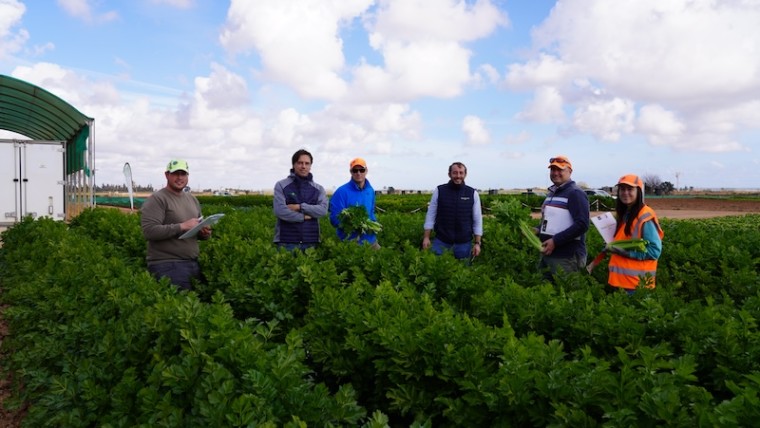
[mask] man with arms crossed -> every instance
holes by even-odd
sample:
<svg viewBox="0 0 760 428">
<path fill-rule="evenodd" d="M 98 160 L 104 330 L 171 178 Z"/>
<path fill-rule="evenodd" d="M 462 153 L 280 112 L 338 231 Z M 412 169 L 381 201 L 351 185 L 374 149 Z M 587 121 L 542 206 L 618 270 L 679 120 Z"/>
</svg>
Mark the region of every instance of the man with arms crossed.
<svg viewBox="0 0 760 428">
<path fill-rule="evenodd" d="M 320 241 L 320 235 L 319 218 L 327 214 L 328 202 L 324 188 L 313 181 L 313 177 L 310 171 L 313 161 L 313 157 L 308 151 L 301 149 L 294 153 L 291 159 L 292 168 L 288 177 L 276 183 L 274 190 L 273 210 L 277 220 L 275 228 L 274 242 L 279 246 L 291 250 L 298 249 L 303 250 L 317 246 Z"/>
</svg>

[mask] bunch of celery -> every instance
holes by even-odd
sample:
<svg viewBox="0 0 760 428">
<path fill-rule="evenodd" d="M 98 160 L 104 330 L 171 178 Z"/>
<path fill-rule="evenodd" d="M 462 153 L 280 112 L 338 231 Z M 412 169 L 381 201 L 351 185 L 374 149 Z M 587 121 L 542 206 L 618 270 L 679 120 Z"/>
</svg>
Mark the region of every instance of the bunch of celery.
<svg viewBox="0 0 760 428">
<path fill-rule="evenodd" d="M 641 239 L 627 239 L 625 240 L 619 240 L 613 241 L 607 244 L 602 252 L 601 252 L 588 264 L 586 268 L 589 273 L 604 259 L 608 252 L 614 252 L 618 251 L 624 252 L 633 251 L 646 252 L 646 246 L 648 241 Z"/>
<path fill-rule="evenodd" d="M 359 205 L 346 208 L 339 213 L 339 226 L 346 234 L 350 235 L 356 233 L 359 235 L 368 234 L 376 234 L 382 231 L 382 225 L 379 223 L 370 219 L 366 209 L 364 206 Z"/>
<path fill-rule="evenodd" d="M 530 245 L 540 251 L 542 250 L 542 243 L 538 236 L 537 236 L 534 228 L 530 226 L 524 221 L 520 221 L 520 229 L 523 234 L 527 239 Z"/>
<path fill-rule="evenodd" d="M 648 241 L 641 239 L 627 239 L 623 240 L 619 240 L 613 241 L 607 244 L 607 249 L 616 249 L 624 251 L 633 251 L 646 252 L 646 248 Z"/>
</svg>

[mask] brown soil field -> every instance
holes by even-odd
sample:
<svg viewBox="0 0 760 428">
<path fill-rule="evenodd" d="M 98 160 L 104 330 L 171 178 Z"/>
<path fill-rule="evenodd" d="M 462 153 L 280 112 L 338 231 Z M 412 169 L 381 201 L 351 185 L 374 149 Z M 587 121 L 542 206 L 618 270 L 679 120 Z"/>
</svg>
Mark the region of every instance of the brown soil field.
<svg viewBox="0 0 760 428">
<path fill-rule="evenodd" d="M 649 198 L 644 201 L 657 212 L 658 217 L 665 218 L 677 218 L 681 219 L 692 218 L 705 218 L 760 213 L 760 199 L 752 200 L 748 199 L 744 200 L 733 199 L 699 198 Z"/>
<path fill-rule="evenodd" d="M 751 199 L 737 200 L 710 198 L 648 198 L 644 201 L 654 209 L 659 218 L 682 219 L 694 219 L 741 215 L 750 214 L 760 214 L 760 199 Z M 606 208 L 592 205 L 592 214 L 606 210 Z M 534 218 L 540 217 L 540 213 L 533 213 Z M 614 209 L 614 207 L 608 207 L 607 208 Z"/>
</svg>

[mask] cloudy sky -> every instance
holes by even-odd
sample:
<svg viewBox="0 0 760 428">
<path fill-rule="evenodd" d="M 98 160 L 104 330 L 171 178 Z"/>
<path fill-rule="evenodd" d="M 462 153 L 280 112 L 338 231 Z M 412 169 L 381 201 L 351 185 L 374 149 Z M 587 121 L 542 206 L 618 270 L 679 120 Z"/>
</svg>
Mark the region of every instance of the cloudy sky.
<svg viewBox="0 0 760 428">
<path fill-rule="evenodd" d="M 123 184 L 122 166 L 129 161 L 136 183 L 163 186 L 163 169 L 169 158 L 188 158 L 193 188 L 269 189 L 289 172 L 291 154 L 302 147 L 314 153 L 314 179 L 329 190 L 349 180 L 348 165 L 353 156 L 366 158 L 374 188 L 429 189 L 445 181 L 448 164 L 462 160 L 468 167 L 467 183 L 479 189 L 548 187 L 547 167 L 550 156 L 564 153 L 573 161 L 575 180 L 593 187 L 612 185 L 623 173 L 653 174 L 676 185 L 715 188 L 760 188 L 760 2 L 753 0 L 348 0 L 0 0 L 0 72 L 45 88 L 95 119 L 96 182 Z M 0 130 L 0 139 L 15 136 Z"/>
</svg>

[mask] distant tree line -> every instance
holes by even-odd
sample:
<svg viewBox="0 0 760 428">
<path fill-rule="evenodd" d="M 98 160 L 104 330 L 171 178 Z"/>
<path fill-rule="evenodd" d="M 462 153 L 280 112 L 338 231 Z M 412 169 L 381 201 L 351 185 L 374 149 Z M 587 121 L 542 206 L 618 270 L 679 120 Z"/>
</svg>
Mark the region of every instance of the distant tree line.
<svg viewBox="0 0 760 428">
<path fill-rule="evenodd" d="M 667 181 L 662 181 L 658 175 L 654 174 L 647 174 L 642 176 L 642 180 L 644 181 L 645 189 L 645 194 L 666 195 L 671 193 L 675 190 L 675 186 L 671 182 Z"/>
<path fill-rule="evenodd" d="M 668 181 L 662 181 L 658 175 L 654 174 L 649 174 L 641 176 L 645 186 L 645 194 L 667 195 L 676 190 L 674 185 Z M 95 186 L 95 192 L 120 192 L 122 193 L 129 192 L 125 184 L 101 184 Z M 237 189 L 228 189 L 225 191 L 212 191 L 212 189 L 205 189 L 200 192 L 210 193 L 239 194 L 248 194 L 253 193 L 249 190 Z M 147 192 L 151 193 L 155 190 L 152 185 L 143 186 L 138 184 L 133 184 L 133 192 Z M 393 187 L 387 187 L 387 194 L 402 193 L 421 193 L 418 191 L 398 191 Z M 612 191 L 612 188 L 607 188 L 604 190 Z M 496 194 L 495 189 L 492 193 Z"/>
<path fill-rule="evenodd" d="M 95 192 L 120 192 L 124 193 L 128 192 L 127 186 L 124 184 L 115 185 L 113 184 L 101 184 L 95 186 Z M 152 185 L 142 186 L 143 185 L 133 184 L 133 192 L 148 192 L 152 193 L 154 190 Z"/>
</svg>

